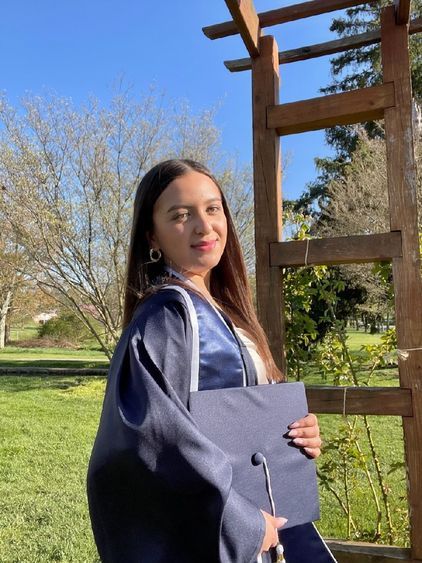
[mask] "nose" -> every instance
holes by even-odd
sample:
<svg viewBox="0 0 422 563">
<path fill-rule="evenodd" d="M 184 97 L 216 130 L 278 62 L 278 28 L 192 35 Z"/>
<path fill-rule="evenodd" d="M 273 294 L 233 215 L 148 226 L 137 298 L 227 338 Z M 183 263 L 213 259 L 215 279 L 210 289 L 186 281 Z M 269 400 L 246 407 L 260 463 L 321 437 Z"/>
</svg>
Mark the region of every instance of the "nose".
<svg viewBox="0 0 422 563">
<path fill-rule="evenodd" d="M 198 213 L 195 223 L 195 233 L 198 234 L 209 234 L 213 229 L 211 224 L 210 219 L 206 214 L 202 213 Z"/>
</svg>

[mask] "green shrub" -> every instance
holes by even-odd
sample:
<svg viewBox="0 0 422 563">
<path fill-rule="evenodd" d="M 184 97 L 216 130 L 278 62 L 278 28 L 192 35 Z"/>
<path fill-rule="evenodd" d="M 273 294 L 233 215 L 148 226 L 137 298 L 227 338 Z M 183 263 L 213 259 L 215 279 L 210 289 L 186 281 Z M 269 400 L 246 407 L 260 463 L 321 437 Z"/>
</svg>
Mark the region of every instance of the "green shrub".
<svg viewBox="0 0 422 563">
<path fill-rule="evenodd" d="M 64 313 L 55 318 L 50 319 L 40 326 L 38 330 L 38 336 L 41 338 L 47 338 L 58 341 L 65 341 L 73 343 L 80 343 L 88 337 L 88 330 L 78 317 L 72 313 Z"/>
</svg>

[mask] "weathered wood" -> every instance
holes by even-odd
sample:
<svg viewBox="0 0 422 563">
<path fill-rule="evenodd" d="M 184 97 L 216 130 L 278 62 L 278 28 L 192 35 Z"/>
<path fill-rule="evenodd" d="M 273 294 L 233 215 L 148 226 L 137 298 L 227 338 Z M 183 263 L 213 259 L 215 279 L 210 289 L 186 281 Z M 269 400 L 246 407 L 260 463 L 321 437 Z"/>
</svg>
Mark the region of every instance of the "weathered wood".
<svg viewBox="0 0 422 563">
<path fill-rule="evenodd" d="M 290 50 L 279 52 L 278 56 L 280 65 L 301 61 L 337 53 L 364 46 L 379 43 L 381 39 L 381 29 L 355 35 L 327 42 L 302 47 Z M 239 72 L 251 69 L 251 58 L 242 58 L 233 60 L 225 61 L 224 64 L 229 71 L 233 72 Z M 410 21 L 409 34 L 413 34 L 422 32 L 422 16 Z"/>
<path fill-rule="evenodd" d="M 279 66 L 277 60 L 277 43 L 272 36 L 264 37 L 259 42 L 260 56 L 253 60 L 252 75 L 253 147 L 254 180 L 255 232 L 256 264 L 256 295 L 258 316 L 267 336 L 271 351 L 278 366 L 285 371 L 285 357 L 282 346 L 284 339 L 282 291 L 282 274 L 279 268 L 271 268 L 269 258 L 269 243 L 281 240 L 282 229 L 281 208 L 281 173 L 280 140 L 275 130 L 267 129 L 266 106 L 277 104 L 279 99 Z"/>
<path fill-rule="evenodd" d="M 405 418 L 403 422 L 408 480 L 412 558 L 422 560 L 422 357 L 422 281 L 420 272 L 421 264 L 419 250 L 416 191 L 417 181 L 413 139 L 412 98 L 409 59 L 407 25 L 395 25 L 395 10 L 393 5 L 382 10 L 381 19 L 382 38 L 381 47 L 384 83 L 394 81 L 396 97 L 396 106 L 385 110 L 385 121 L 387 160 L 387 183 L 389 196 L 390 218 L 390 230 L 402 230 L 402 257 L 393 258 L 392 267 L 394 284 L 396 325 L 398 347 L 402 350 L 420 348 L 410 351 L 407 359 L 399 359 L 399 373 L 401 386 L 412 389 L 413 418 Z"/>
<path fill-rule="evenodd" d="M 237 29 L 241 36 L 249 53 L 252 58 L 259 56 L 259 48 L 258 44 L 261 33 L 258 17 L 253 4 L 253 0 L 226 0 L 226 4 L 231 14 Z"/>
<path fill-rule="evenodd" d="M 398 387 L 350 387 L 328 386 L 306 386 L 306 393 L 310 411 L 316 413 L 339 414 L 351 414 L 392 415 L 406 417 L 413 417 L 411 390 Z"/>
<path fill-rule="evenodd" d="M 275 129 L 280 136 L 331 127 L 335 125 L 344 125 L 383 118 L 385 108 L 395 106 L 394 86 L 391 82 L 382 85 L 307 100 L 267 107 L 267 127 Z"/>
<path fill-rule="evenodd" d="M 313 16 L 366 3 L 374 2 L 376 0 L 368 0 L 365 2 L 361 0 L 312 0 L 306 2 L 264 12 L 258 14 L 260 28 L 267 27 Z M 238 34 L 239 30 L 234 20 L 208 26 L 203 28 L 203 33 L 211 40 Z"/>
<path fill-rule="evenodd" d="M 370 32 L 364 33 L 353 36 L 313 45 L 305 46 L 295 49 L 279 52 L 278 55 L 279 65 L 315 58 L 372 44 L 379 42 L 381 34 L 380 30 Z M 232 72 L 238 72 L 251 69 L 251 58 L 240 59 L 224 61 L 226 68 Z"/>
<path fill-rule="evenodd" d="M 396 13 L 396 23 L 399 25 L 406 24 L 409 22 L 410 12 L 410 0 L 395 0 L 394 2 Z"/>
<path fill-rule="evenodd" d="M 326 540 L 327 545 L 333 553 L 339 563 L 398 563 L 398 561 L 402 561 L 406 563 L 414 563 L 410 558 L 410 549 L 390 546 L 378 545 L 361 542 L 350 542 L 334 540 Z"/>
<path fill-rule="evenodd" d="M 387 261 L 402 255 L 401 244 L 401 232 L 391 232 L 379 234 L 350 236 L 271 243 L 270 248 L 270 266 L 297 267 L 308 265 L 327 265 Z"/>
</svg>

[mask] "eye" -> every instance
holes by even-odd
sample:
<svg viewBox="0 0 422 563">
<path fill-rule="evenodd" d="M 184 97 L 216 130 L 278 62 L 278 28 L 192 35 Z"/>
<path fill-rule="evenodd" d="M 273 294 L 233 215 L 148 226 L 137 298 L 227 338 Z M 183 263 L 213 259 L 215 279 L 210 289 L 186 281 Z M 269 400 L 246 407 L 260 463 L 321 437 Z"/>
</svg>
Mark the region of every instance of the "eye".
<svg viewBox="0 0 422 563">
<path fill-rule="evenodd" d="M 217 214 L 220 210 L 221 212 L 221 206 L 215 205 L 214 205 L 207 208 L 207 212 L 211 214 Z"/>
<path fill-rule="evenodd" d="M 174 217 L 173 215 L 173 219 L 174 221 L 178 221 L 180 222 L 184 221 L 188 218 L 189 214 L 189 212 L 179 212 L 181 213 L 177 213 Z"/>
</svg>

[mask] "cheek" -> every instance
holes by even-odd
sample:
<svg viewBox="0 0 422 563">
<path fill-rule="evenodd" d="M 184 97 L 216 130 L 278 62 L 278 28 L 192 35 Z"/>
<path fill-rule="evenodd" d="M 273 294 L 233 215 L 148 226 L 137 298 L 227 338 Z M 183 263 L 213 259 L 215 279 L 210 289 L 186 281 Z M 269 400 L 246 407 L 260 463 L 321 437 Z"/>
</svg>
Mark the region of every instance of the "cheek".
<svg viewBox="0 0 422 563">
<path fill-rule="evenodd" d="M 165 226 L 159 226 L 155 233 L 155 239 L 157 243 L 166 256 L 174 258 L 183 252 L 185 239 L 187 236 L 182 224 L 170 224 Z"/>
<path fill-rule="evenodd" d="M 227 240 L 227 221 L 225 217 L 221 222 L 219 228 L 221 238 L 225 241 Z"/>
</svg>

